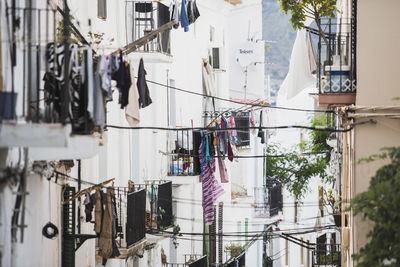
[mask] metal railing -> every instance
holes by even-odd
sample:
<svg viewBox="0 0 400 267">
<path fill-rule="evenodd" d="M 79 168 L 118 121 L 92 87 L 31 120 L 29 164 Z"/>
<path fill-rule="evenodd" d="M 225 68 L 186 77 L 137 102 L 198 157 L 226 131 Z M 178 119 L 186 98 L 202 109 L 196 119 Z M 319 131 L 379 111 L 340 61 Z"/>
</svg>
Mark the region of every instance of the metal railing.
<svg viewBox="0 0 400 267">
<path fill-rule="evenodd" d="M 130 0 L 125 2 L 125 9 L 126 37 L 128 44 L 139 39 L 150 33 L 170 21 L 170 16 L 169 7 L 157 1 L 134 1 Z M 170 29 L 160 33 L 153 39 L 149 41 L 144 45 L 136 50 L 139 52 L 154 52 L 170 54 Z"/>
<path fill-rule="evenodd" d="M 128 248 L 144 239 L 146 230 L 145 224 L 146 214 L 146 192 L 145 187 L 138 187 L 129 189 L 125 187 L 117 187 L 115 190 L 115 198 L 117 217 L 117 223 L 116 227 L 117 237 L 116 241 L 118 248 Z"/>
<path fill-rule="evenodd" d="M 72 37 L 65 38 L 65 34 L 70 31 L 70 19 L 65 20 L 66 16 L 62 19 L 57 18 L 57 10 L 49 8 L 15 7 L 9 7 L 6 11 L 6 25 L 2 25 L 2 30 L 7 33 L 8 39 L 1 42 L 2 50 L 7 50 L 7 62 L 9 58 L 10 66 L 4 69 L 2 74 L 4 80 L 0 93 L 0 120 L 23 120 L 36 123 L 71 123 L 73 133 L 88 134 L 92 133 L 93 125 L 87 110 L 88 100 L 88 90 L 83 81 L 73 82 L 70 78 L 70 66 L 71 46 L 73 46 L 87 59 L 87 48 L 82 48 L 77 44 L 70 44 L 75 42 Z M 79 99 L 75 100 L 78 93 Z"/>
<path fill-rule="evenodd" d="M 268 200 L 268 189 L 264 186 L 262 187 L 255 187 L 254 190 L 254 206 L 255 216 L 261 218 L 268 218 L 270 215 L 270 206 Z"/>
<path fill-rule="evenodd" d="M 278 215 L 279 211 L 282 211 L 282 188 L 280 184 L 270 184 L 262 187 L 255 187 L 254 190 L 254 197 L 255 195 L 254 204 L 255 216 L 265 218 L 274 217 L 272 216 Z"/>
<path fill-rule="evenodd" d="M 7 32 L 8 40 L 3 40 L 2 44 L 2 50 L 8 50 L 7 56 L 10 60 L 11 69 L 3 68 L 4 85 L 0 93 L 1 97 L 0 119 L 11 120 L 15 120 L 22 117 L 31 122 L 54 122 L 59 120 L 60 114 L 60 106 L 64 100 L 61 95 L 52 97 L 58 98 L 58 105 L 51 103 L 48 98 L 50 94 L 44 90 L 44 73 L 49 70 L 48 60 L 42 60 L 46 52 L 46 45 L 52 42 L 56 42 L 56 10 L 44 8 L 33 8 L 9 7 L 6 11 L 6 18 L 7 24 L 2 26 L 2 31 Z M 4 81 L 11 81 L 7 83 Z"/>
<path fill-rule="evenodd" d="M 198 254 L 184 254 L 185 259 L 185 263 L 168 263 L 163 266 L 170 267 L 207 267 L 207 256 Z"/>
<path fill-rule="evenodd" d="M 283 206 L 282 195 L 282 188 L 281 184 L 276 184 L 268 188 L 270 208 L 270 217 L 278 215 L 279 211 L 282 211 Z"/>
<path fill-rule="evenodd" d="M 326 38 L 326 42 L 321 33 L 318 34 L 318 71 L 317 71 L 319 91 L 322 94 L 355 93 L 356 91 L 356 44 L 355 27 L 352 26 L 355 22 L 355 19 L 321 19 L 321 26 L 324 32 Z"/>
<path fill-rule="evenodd" d="M 183 176 L 200 175 L 200 165 L 198 149 L 200 145 L 201 141 L 201 137 L 200 132 L 196 131 L 182 130 L 178 130 L 172 134 L 170 143 L 172 148 L 168 156 L 168 164 L 169 168 L 168 173 L 169 176 Z"/>
<path fill-rule="evenodd" d="M 117 235 L 117 244 L 119 248 L 128 248 L 145 238 L 146 229 L 163 229 L 172 226 L 173 222 L 172 199 L 172 183 L 168 181 L 148 181 L 144 184 L 132 184 L 128 187 L 115 187 L 115 199 L 118 225 L 116 225 Z"/>
<path fill-rule="evenodd" d="M 312 251 L 312 266 L 336 266 L 340 267 L 341 265 L 341 245 L 339 244 L 317 244 L 317 245 L 316 249 Z"/>
</svg>

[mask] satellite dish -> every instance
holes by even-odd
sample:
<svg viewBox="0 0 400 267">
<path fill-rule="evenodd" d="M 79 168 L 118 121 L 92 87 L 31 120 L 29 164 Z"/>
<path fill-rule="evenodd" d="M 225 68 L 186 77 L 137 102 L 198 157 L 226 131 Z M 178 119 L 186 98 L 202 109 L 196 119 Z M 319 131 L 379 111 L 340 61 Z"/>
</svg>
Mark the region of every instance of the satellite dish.
<svg viewBox="0 0 400 267">
<path fill-rule="evenodd" d="M 246 42 L 239 46 L 239 47 L 236 54 L 236 61 L 238 62 L 241 67 L 247 67 L 257 61 L 257 48 L 254 42 Z"/>
</svg>

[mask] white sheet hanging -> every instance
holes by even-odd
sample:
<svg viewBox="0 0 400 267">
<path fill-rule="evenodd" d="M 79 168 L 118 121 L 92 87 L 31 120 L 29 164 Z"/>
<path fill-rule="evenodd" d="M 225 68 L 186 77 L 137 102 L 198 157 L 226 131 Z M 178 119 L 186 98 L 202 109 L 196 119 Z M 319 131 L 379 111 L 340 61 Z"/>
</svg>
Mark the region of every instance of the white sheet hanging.
<svg viewBox="0 0 400 267">
<path fill-rule="evenodd" d="M 293 48 L 290 61 L 289 71 L 279 90 L 279 95 L 286 96 L 287 100 L 288 99 L 292 98 L 298 94 L 304 89 L 313 85 L 316 86 L 316 78 L 311 73 L 306 37 L 306 30 L 303 29 L 299 31 L 298 30 L 296 39 Z"/>
</svg>

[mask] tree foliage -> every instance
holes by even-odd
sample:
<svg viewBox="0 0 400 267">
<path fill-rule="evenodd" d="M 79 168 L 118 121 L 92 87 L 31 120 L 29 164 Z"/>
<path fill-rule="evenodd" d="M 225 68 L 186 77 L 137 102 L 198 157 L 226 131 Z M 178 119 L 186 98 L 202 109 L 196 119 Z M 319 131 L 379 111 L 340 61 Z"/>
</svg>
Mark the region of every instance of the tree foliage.
<svg viewBox="0 0 400 267">
<path fill-rule="evenodd" d="M 391 159 L 391 163 L 382 167 L 376 172 L 375 176 L 371 178 L 368 190 L 359 194 L 352 200 L 351 204 L 354 214 L 361 214 L 364 218 L 373 222 L 373 227 L 367 234 L 369 241 L 358 253 L 352 256 L 357 262 L 357 266 L 363 267 L 370 266 L 399 266 L 400 262 L 400 173 L 400 148 L 387 148 L 385 153 L 381 154 L 382 156 L 373 158 L 384 158 L 386 157 Z"/>
<path fill-rule="evenodd" d="M 335 12 L 337 11 L 336 4 L 336 0 L 277 0 L 281 4 L 281 8 L 287 15 L 290 11 L 291 17 L 290 21 L 292 26 L 295 30 L 299 30 L 303 28 L 307 17 L 315 20 L 319 31 L 324 41 L 328 48 L 328 42 L 324 33 L 321 26 L 320 19 L 323 17 L 335 17 Z"/>
<path fill-rule="evenodd" d="M 330 159 L 330 152 L 332 148 L 326 142 L 329 132 L 313 130 L 309 132 L 309 140 L 302 142 L 292 151 L 285 154 L 288 156 L 282 157 L 268 157 L 266 160 L 266 175 L 267 179 L 273 179 L 277 180 L 285 186 L 287 190 L 299 200 L 300 200 L 308 190 L 308 185 L 311 178 L 318 177 L 322 179 L 323 181 L 331 183 L 333 181 L 333 177 L 327 173 L 327 169 Z M 313 127 L 318 126 L 326 126 L 327 117 L 325 116 L 316 116 L 311 119 L 311 124 Z M 280 146 L 276 144 L 272 144 L 267 147 L 267 155 L 275 155 L 284 152 Z M 305 152 L 319 152 L 323 151 L 327 153 L 308 156 L 299 155 L 300 151 Z"/>
</svg>

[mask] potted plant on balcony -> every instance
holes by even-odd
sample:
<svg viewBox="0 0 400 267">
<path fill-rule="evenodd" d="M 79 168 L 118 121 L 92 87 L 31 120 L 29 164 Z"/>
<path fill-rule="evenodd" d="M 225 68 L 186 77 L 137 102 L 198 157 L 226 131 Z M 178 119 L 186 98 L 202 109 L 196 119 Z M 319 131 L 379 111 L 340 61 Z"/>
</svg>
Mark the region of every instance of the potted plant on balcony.
<svg viewBox="0 0 400 267">
<path fill-rule="evenodd" d="M 335 197 L 335 193 L 333 189 L 331 187 L 327 192 L 321 185 L 319 188 L 323 193 L 321 197 L 320 197 L 324 205 L 324 206 L 328 207 L 332 210 L 332 214 L 334 218 L 335 224 L 338 227 L 342 226 L 341 225 L 341 214 L 340 207 L 342 200 L 341 201 L 341 197 L 338 193 Z"/>
<path fill-rule="evenodd" d="M 230 243 L 230 244 L 225 246 L 225 251 L 229 251 L 231 257 L 235 257 L 239 256 L 242 251 L 242 246 L 239 244 L 234 243 Z"/>
</svg>

